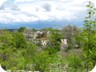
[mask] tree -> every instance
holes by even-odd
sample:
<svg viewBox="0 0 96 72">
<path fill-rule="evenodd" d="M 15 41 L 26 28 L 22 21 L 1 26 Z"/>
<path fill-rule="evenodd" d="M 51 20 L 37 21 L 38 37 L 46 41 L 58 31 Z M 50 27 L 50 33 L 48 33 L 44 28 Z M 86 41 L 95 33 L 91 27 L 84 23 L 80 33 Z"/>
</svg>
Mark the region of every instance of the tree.
<svg viewBox="0 0 96 72">
<path fill-rule="evenodd" d="M 26 40 L 22 34 L 23 33 L 15 32 L 17 33 L 13 33 L 14 40 L 16 48 L 26 48 L 27 44 Z"/>
<path fill-rule="evenodd" d="M 61 31 L 63 35 L 64 38 L 67 39 L 68 39 L 68 48 L 74 48 L 75 45 L 78 44 L 78 40 L 77 42 L 76 38 L 78 35 L 80 31 L 81 30 L 77 27 L 72 25 L 68 25 L 64 27 Z"/>
<path fill-rule="evenodd" d="M 41 72 L 50 72 L 50 68 L 51 64 L 57 63 L 55 62 L 59 59 L 58 58 L 57 54 L 53 54 L 51 55 L 47 52 L 49 51 L 43 51 L 41 52 L 35 56 L 33 62 L 35 65 L 35 70 L 37 70 Z"/>
<path fill-rule="evenodd" d="M 55 51 L 52 53 L 59 51 L 60 51 L 60 46 L 62 35 L 60 31 L 58 30 L 52 30 L 48 37 L 48 38 L 50 42 L 49 47 L 48 45 L 49 50 L 50 48 L 54 48 L 51 50 Z"/>
<path fill-rule="evenodd" d="M 82 47 L 83 53 L 85 58 L 87 71 L 88 71 L 90 65 L 91 67 L 94 66 L 95 66 L 96 62 L 96 8 L 94 8 L 94 4 L 90 2 L 89 3 L 89 4 L 85 6 L 88 8 L 88 15 L 89 16 L 85 17 L 85 21 L 83 22 L 85 22 L 84 27 L 81 33 Z"/>
<path fill-rule="evenodd" d="M 18 30 L 18 32 L 22 32 L 27 28 L 25 27 L 20 27 Z"/>
<path fill-rule="evenodd" d="M 8 63 L 8 62 L 11 57 L 11 55 L 12 55 L 15 48 L 14 46 L 15 44 L 14 43 L 14 39 L 11 33 L 12 32 L 6 31 L 4 30 L 0 36 L 0 58 L 1 64 L 5 70 L 7 68 L 9 64 Z"/>
<path fill-rule="evenodd" d="M 84 65 L 81 57 L 77 55 L 75 55 L 71 53 L 70 53 L 67 59 L 69 60 L 67 60 L 68 62 L 68 68 L 69 66 L 68 70 L 70 70 L 72 72 L 83 72 L 82 69 L 84 70 Z M 82 71 L 77 71 L 80 70 Z"/>
<path fill-rule="evenodd" d="M 10 70 L 14 69 L 12 70 L 19 69 L 23 68 L 25 60 L 24 55 L 23 55 L 26 48 L 27 44 L 25 39 L 21 33 L 13 33 L 5 30 L 1 33 L 0 38 L 0 60 L 1 64 L 4 69 L 12 69 Z M 22 60 L 22 62 L 19 61 Z"/>
</svg>

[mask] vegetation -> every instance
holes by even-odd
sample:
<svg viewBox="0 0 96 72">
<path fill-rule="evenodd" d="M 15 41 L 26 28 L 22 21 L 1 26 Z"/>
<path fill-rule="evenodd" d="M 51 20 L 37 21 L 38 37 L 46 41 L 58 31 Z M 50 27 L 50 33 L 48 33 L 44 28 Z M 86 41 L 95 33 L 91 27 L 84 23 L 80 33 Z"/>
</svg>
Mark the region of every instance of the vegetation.
<svg viewBox="0 0 96 72">
<path fill-rule="evenodd" d="M 25 27 L 21 27 L 18 31 L 14 32 L 13 30 L 13 32 L 6 30 L 0 30 L 0 63 L 2 67 L 6 70 L 10 70 L 14 71 L 19 70 L 33 71 L 48 72 L 61 72 L 65 71 L 70 72 L 87 72 L 93 68 L 96 63 L 96 26 L 96 16 L 95 18 L 96 13 L 96 9 L 90 1 L 88 5 L 87 4 L 88 10 L 88 17 L 85 18 L 84 23 L 84 28 L 81 29 L 75 26 L 70 25 L 66 26 L 61 30 L 60 30 L 49 28 L 42 29 L 40 33 L 35 33 L 37 30 L 33 29 L 32 30 L 32 34 L 30 33 L 32 35 L 26 36 L 29 34 L 24 34 L 23 31 L 27 29 Z M 61 52 L 60 48 L 62 44 L 61 43 L 61 39 L 67 39 L 68 41 L 68 48 L 67 46 L 68 51 L 66 52 Z M 43 46 L 42 44 L 42 40 L 44 40 L 48 42 L 46 46 Z M 33 32 L 35 36 L 33 38 L 33 34 Z M 38 35 L 40 35 L 40 37 L 36 36 Z M 81 51 L 80 52 L 80 53 L 77 52 Z M 39 46 L 38 44 L 39 42 Z"/>
<path fill-rule="evenodd" d="M 22 32 L 27 28 L 25 27 L 20 27 L 18 30 L 18 32 Z"/>
<path fill-rule="evenodd" d="M 72 49 L 75 48 L 75 45 L 79 45 L 79 42 L 77 38 L 80 32 L 80 29 L 75 26 L 71 25 L 68 25 L 64 27 L 61 31 L 63 35 L 64 38 L 67 39 L 68 39 L 68 49 Z"/>
<path fill-rule="evenodd" d="M 94 8 L 94 3 L 93 5 L 90 1 L 88 5 L 85 6 L 88 8 L 88 16 L 86 17 L 84 22 L 85 22 L 84 26 L 85 26 L 81 33 L 81 38 L 82 44 L 81 48 L 82 48 L 85 59 L 87 70 L 88 71 L 91 66 L 92 69 L 92 65 L 94 67 L 96 63 L 96 40 L 95 42 L 96 36 L 96 16 L 95 18 L 96 12 L 96 8 Z"/>
</svg>

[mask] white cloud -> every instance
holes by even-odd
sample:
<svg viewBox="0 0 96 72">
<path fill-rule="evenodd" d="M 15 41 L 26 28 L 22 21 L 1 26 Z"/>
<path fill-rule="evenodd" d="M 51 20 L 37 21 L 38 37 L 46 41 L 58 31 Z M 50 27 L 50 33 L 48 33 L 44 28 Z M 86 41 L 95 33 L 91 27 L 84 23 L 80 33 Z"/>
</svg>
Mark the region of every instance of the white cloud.
<svg viewBox="0 0 96 72">
<path fill-rule="evenodd" d="M 6 0 L 0 0 L 0 7 L 4 2 Z"/>
<path fill-rule="evenodd" d="M 88 0 L 13 0 L 15 1 L 6 0 L 5 2 L 2 0 L 0 0 L 1 5 L 2 4 L 0 8 L 1 9 L 0 12 L 0 22 L 29 22 L 41 20 L 41 21 L 44 20 L 67 20 L 71 21 L 69 20 L 75 20 L 80 18 L 78 16 L 86 11 L 85 4 L 86 6 L 86 1 Z M 96 3 L 96 1 L 94 0 L 92 1 Z"/>
</svg>

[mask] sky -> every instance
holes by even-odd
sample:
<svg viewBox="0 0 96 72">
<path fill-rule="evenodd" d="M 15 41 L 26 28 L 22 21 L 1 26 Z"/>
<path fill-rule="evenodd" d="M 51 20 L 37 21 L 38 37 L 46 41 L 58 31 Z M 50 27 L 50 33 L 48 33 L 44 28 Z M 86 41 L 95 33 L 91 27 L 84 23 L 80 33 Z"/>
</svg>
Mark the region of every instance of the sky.
<svg viewBox="0 0 96 72">
<path fill-rule="evenodd" d="M 0 0 L 0 28 L 19 28 L 21 26 L 25 26 L 30 28 L 34 28 L 38 27 L 38 28 L 42 27 L 40 28 L 49 27 L 55 27 L 59 28 L 65 25 L 70 24 L 74 24 L 78 26 L 82 26 L 83 25 L 83 21 L 85 17 L 87 12 L 85 11 L 87 10 L 86 7 L 85 7 L 89 0 Z M 91 0 L 94 4 L 96 7 L 96 0 Z"/>
</svg>

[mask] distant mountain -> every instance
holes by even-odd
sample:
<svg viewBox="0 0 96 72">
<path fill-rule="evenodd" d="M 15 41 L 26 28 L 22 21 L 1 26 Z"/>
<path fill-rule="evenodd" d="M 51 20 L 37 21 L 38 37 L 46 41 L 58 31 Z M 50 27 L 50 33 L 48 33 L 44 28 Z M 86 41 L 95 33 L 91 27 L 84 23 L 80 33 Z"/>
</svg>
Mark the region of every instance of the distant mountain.
<svg viewBox="0 0 96 72">
<path fill-rule="evenodd" d="M 5 23 L 0 23 L 0 28 L 3 29 L 17 29 L 21 27 L 34 28 L 36 29 L 49 28 L 49 27 L 54 28 L 60 29 L 64 27 L 66 25 L 70 24 L 71 25 L 75 25 L 79 27 L 83 27 L 83 22 L 79 21 L 69 21 L 71 22 L 65 21 L 38 21 L 36 22 L 31 22 L 27 23 L 29 22 L 25 23 L 9 23 L 3 24 Z"/>
</svg>

